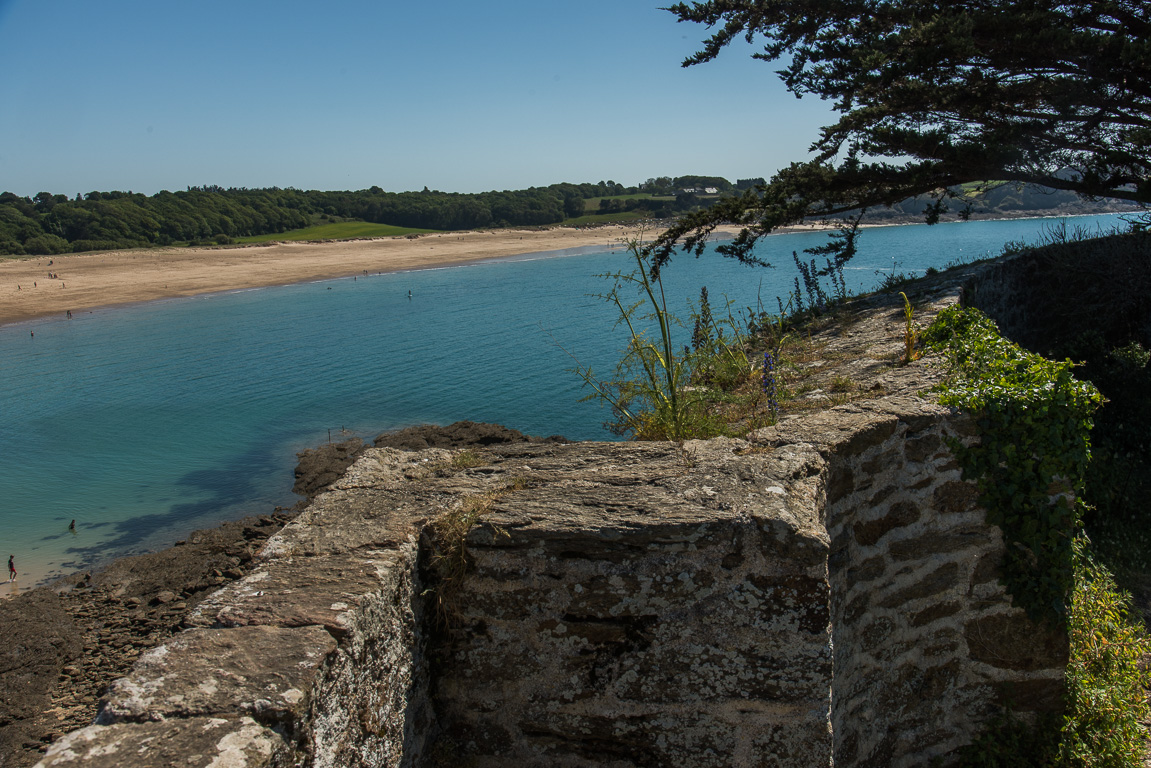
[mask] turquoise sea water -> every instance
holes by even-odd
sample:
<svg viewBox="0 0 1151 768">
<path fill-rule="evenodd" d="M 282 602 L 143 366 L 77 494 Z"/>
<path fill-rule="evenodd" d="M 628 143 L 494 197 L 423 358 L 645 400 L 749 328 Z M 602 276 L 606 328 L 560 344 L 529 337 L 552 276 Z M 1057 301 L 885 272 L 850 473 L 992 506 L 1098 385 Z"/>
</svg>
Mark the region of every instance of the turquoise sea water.
<svg viewBox="0 0 1151 768">
<path fill-rule="evenodd" d="M 0 548 L 15 556 L 23 585 L 109 558 L 169 545 L 193 529 L 295 503 L 290 490 L 296 451 L 349 433 L 369 437 L 387 429 L 464 419 L 497 422 L 537 435 L 561 434 L 571 439 L 615 439 L 600 426 L 609 413 L 595 403 L 580 403 L 581 383 L 571 372 L 571 353 L 606 374 L 624 343 L 609 306 L 588 295 L 610 287 L 595 274 L 630 269 L 624 250 L 610 252 L 567 251 L 486 262 L 457 267 L 345 279 L 173 300 L 0 327 Z M 850 289 L 865 289 L 879 282 L 877 271 L 913 272 L 997 253 L 1006 241 L 1032 239 L 1054 223 L 1049 219 L 878 228 L 866 231 L 848 272 Z M 776 295 L 786 295 L 796 275 L 790 253 L 825 242 L 821 233 L 770 236 L 759 248 L 776 269 L 754 269 L 714 256 L 679 256 L 664 274 L 669 304 L 685 315 L 704 284 L 716 306 L 724 293 L 740 306 L 776 307 Z M 1117 217 L 1083 217 L 1069 222 L 1109 229 Z"/>
</svg>

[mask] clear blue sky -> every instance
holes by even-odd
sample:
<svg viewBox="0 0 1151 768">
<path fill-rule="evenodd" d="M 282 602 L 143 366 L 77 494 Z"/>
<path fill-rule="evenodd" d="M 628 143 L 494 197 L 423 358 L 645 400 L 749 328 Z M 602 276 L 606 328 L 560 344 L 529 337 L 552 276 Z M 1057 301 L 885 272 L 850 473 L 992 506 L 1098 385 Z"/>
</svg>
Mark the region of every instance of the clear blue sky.
<svg viewBox="0 0 1151 768">
<path fill-rule="evenodd" d="M 389 192 L 428 188 L 466 192 L 612 179 L 630 185 L 658 175 L 715 174 L 732 179 L 766 175 L 804 156 L 830 113 L 825 103 L 786 94 L 769 64 L 750 60 L 751 46 L 734 47 L 716 62 L 687 69 L 679 67 L 707 33 L 701 26 L 680 24 L 658 7 L 668 0 L 442 0 L 438 2 L 250 0 L 175 2 L 159 0 L 0 0 L 0 189 L 25 195 L 119 189 L 147 193 L 207 184 L 335 190 L 381 186 Z"/>
</svg>

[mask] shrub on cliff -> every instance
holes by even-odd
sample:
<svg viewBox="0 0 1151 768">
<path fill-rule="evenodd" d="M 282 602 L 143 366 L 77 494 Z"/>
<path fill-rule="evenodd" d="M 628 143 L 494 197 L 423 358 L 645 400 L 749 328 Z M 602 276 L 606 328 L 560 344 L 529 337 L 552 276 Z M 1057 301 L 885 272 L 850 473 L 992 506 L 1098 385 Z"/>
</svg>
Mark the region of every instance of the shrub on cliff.
<svg viewBox="0 0 1151 768">
<path fill-rule="evenodd" d="M 613 281 L 609 293 L 597 295 L 618 311 L 617 324 L 627 328 L 626 345 L 611 378 L 601 378 L 577 360 L 574 371 L 593 392 L 585 398 L 599 400 L 612 408 L 613 420 L 605 425 L 615 433 L 641 440 L 677 440 L 705 438 L 729 433 L 731 427 L 719 410 L 737 400 L 745 405 L 762 400 L 759 388 L 752 387 L 752 396 L 739 393 L 747 389 L 753 377 L 753 366 L 748 357 L 748 335 L 758 318 L 753 311 L 733 312 L 730 300 L 714 313 L 705 287 L 692 313 L 693 327 L 689 337 L 683 322 L 668 310 L 661 278 L 651 271 L 650 257 L 637 240 L 628 246 L 636 267 L 631 271 L 599 275 Z M 627 297 L 631 289 L 639 293 L 638 301 Z"/>
</svg>

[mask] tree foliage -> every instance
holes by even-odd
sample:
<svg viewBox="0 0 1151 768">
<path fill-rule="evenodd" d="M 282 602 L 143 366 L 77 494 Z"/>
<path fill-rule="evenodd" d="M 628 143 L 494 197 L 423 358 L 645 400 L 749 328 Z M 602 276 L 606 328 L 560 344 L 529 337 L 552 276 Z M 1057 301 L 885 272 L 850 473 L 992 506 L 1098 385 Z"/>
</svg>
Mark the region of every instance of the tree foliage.
<svg viewBox="0 0 1151 768">
<path fill-rule="evenodd" d="M 0 254 L 36 255 L 188 243 L 227 242 L 232 238 L 279 233 L 312 225 L 321 216 L 333 216 L 404 227 L 443 230 L 559 224 L 566 218 L 583 215 L 585 199 L 636 192 L 613 181 L 577 184 L 565 183 L 519 190 L 465 194 L 424 190 L 420 192 L 387 192 L 377 186 L 357 191 L 324 191 L 272 188 L 256 189 L 203 186 L 176 192 L 163 191 L 151 196 L 123 191 L 91 192 L 74 198 L 42 192 L 31 198 L 0 192 Z"/>
<path fill-rule="evenodd" d="M 962 0 L 942 4 L 925 0 L 712 0 L 669 7 L 679 20 L 704 24 L 714 30 L 684 67 L 711 61 L 732 41 L 764 42 L 757 59 L 784 64 L 778 74 L 791 93 L 828 99 L 840 116 L 812 144 L 813 159 L 784 168 L 767 183 L 682 220 L 656 243 L 655 266 L 665 264 L 677 246 L 701 252 L 707 235 L 721 222 L 745 225 L 744 235 L 720 251 L 747 261 L 758 237 L 782 225 L 874 206 L 888 206 L 916 195 L 931 194 L 935 202 L 923 213 L 934 222 L 958 184 L 1014 181 L 1091 196 L 1151 202 L 1151 6 L 1142 0 L 1089 0 L 1085 2 Z"/>
</svg>

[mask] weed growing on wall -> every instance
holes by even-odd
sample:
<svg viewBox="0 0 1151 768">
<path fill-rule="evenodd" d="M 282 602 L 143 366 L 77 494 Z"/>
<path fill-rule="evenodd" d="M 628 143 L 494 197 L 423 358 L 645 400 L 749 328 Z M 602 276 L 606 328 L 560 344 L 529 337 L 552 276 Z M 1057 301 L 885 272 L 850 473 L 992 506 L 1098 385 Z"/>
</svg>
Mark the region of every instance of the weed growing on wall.
<svg viewBox="0 0 1151 768">
<path fill-rule="evenodd" d="M 500 486 L 483 493 L 463 497 L 455 507 L 430 522 L 425 530 L 425 543 L 430 550 L 429 561 L 434 585 L 423 593 L 429 599 L 437 625 L 446 630 L 452 627 L 458 614 L 458 598 L 472 562 L 467 546 L 467 535 L 489 513 L 496 502 L 507 494 L 528 487 L 523 478 L 513 478 Z M 507 535 L 502 530 L 496 529 L 496 535 Z"/>
<path fill-rule="evenodd" d="M 779 410 L 778 395 L 779 389 L 775 371 L 775 357 L 771 351 L 765 351 L 761 379 L 761 386 L 768 414 L 773 423 L 778 419 Z"/>
<path fill-rule="evenodd" d="M 848 294 L 844 272 L 845 265 L 856 255 L 859 226 L 863 213 L 855 217 L 829 235 L 828 241 L 823 245 L 806 249 L 804 253 L 814 257 L 806 261 L 793 252 L 793 260 L 803 281 L 803 288 L 807 296 L 806 306 L 800 288 L 799 276 L 795 280 L 795 289 L 791 297 L 799 314 L 809 311 L 815 315 L 821 314 L 834 305 L 841 305 L 847 300 Z M 825 266 L 821 268 L 817 264 L 817 258 L 822 258 Z M 825 289 L 822 282 L 823 277 L 828 280 L 829 288 Z"/>
<path fill-rule="evenodd" d="M 921 355 L 920 345 L 921 337 L 919 326 L 913 320 L 913 308 L 905 292 L 900 291 L 899 294 L 902 298 L 904 303 L 905 330 L 904 339 L 905 351 L 902 363 L 908 364 L 918 359 Z"/>
<path fill-rule="evenodd" d="M 1090 456 L 1089 432 L 1093 413 L 1103 400 L 1093 385 L 1074 379 L 1071 361 L 1055 362 L 1026 351 L 1001 336 L 995 324 L 978 310 L 952 307 L 942 312 L 924 334 L 926 344 L 942 353 L 951 372 L 938 391 L 940 402 L 970 412 L 976 420 L 980 441 L 970 447 L 953 440 L 951 446 L 967 477 L 977 481 L 988 520 L 1002 530 L 1006 544 L 1003 582 L 1012 596 L 1033 617 L 1062 625 L 1066 617 L 1066 597 L 1071 590 L 1072 543 L 1079 516 L 1079 496 Z"/>
</svg>

